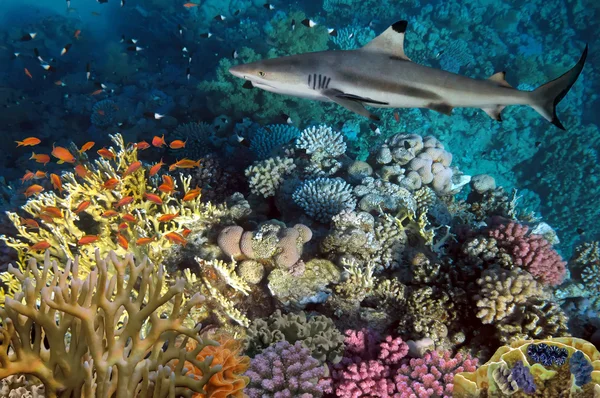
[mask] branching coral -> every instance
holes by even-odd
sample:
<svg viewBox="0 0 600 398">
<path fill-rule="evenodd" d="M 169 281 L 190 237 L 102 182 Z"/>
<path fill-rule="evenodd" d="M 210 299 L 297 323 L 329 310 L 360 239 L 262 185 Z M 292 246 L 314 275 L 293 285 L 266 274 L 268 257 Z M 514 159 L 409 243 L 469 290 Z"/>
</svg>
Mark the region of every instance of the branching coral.
<svg viewBox="0 0 600 398">
<path fill-rule="evenodd" d="M 53 257 L 64 263 L 78 255 L 80 271 L 87 275 L 94 260 L 94 250 L 91 243 L 104 255 L 110 251 L 114 251 L 121 255 L 130 250 L 138 258 L 149 257 L 154 263 L 161 263 L 173 245 L 186 243 L 184 236 L 194 231 L 201 233 L 225 214 L 225 207 L 201 203 L 200 190 L 194 193 L 189 185 L 190 177 L 182 178 L 179 184 L 166 174 L 163 178 L 163 188 L 156 188 L 149 182 L 149 172 L 138 159 L 138 151 L 134 146 L 125 144 L 122 137 L 118 134 L 112 137 L 117 147 L 108 149 L 106 156 L 114 159 L 98 159 L 87 169 L 84 176 L 69 172 L 62 175 L 64 193 L 48 192 L 30 198 L 22 209 L 31 216 L 39 219 L 39 226 L 32 227 L 37 221 L 20 217 L 17 213 L 8 212 L 8 216 L 18 231 L 17 238 L 0 236 L 7 244 L 18 251 L 19 264 L 23 265 L 28 255 L 41 260 L 43 256 L 37 247 L 47 247 Z M 173 195 L 179 189 L 191 196 L 180 199 Z M 6 284 L 11 285 L 11 276 L 3 273 L 0 277 Z"/>
<path fill-rule="evenodd" d="M 276 157 L 274 158 L 269 158 L 265 160 L 256 162 L 245 170 L 245 174 L 248 178 L 248 182 L 252 193 L 266 197 L 274 196 L 286 175 L 290 174 L 296 167 L 292 159 Z"/>
<path fill-rule="evenodd" d="M 356 205 L 356 200 L 352 193 L 351 187 L 342 178 L 317 178 L 312 180 L 308 180 L 302 183 L 296 190 L 293 195 L 294 201 L 311 217 L 321 222 L 326 223 L 330 221 L 332 217 L 344 210 L 353 210 Z"/>
<path fill-rule="evenodd" d="M 250 140 L 250 150 L 255 153 L 260 160 L 264 160 L 268 158 L 282 145 L 292 141 L 300 135 L 300 130 L 291 125 L 279 124 L 274 125 L 269 125 L 259 128 Z"/>
<path fill-rule="evenodd" d="M 177 139 L 185 142 L 186 144 L 185 148 L 175 151 L 171 150 L 173 155 L 176 155 L 182 158 L 198 159 L 215 149 L 215 143 L 214 130 L 208 123 L 202 122 L 198 123 L 194 122 L 179 125 L 172 133 L 170 137 L 173 141 Z"/>
<path fill-rule="evenodd" d="M 115 124 L 116 120 L 116 115 L 118 108 L 115 102 L 108 99 L 106 99 L 95 103 L 92 109 L 91 121 L 95 126 L 102 127 L 107 127 Z"/>
<path fill-rule="evenodd" d="M 197 329 L 188 329 L 182 325 L 192 307 L 202 304 L 205 298 L 197 294 L 187 301 L 183 298 L 184 280 L 179 278 L 171 287 L 165 288 L 165 274 L 162 266 L 157 268 L 146 260 L 136 265 L 132 253 L 121 259 L 113 252 L 104 260 L 96 249 L 95 269 L 81 279 L 77 259 L 60 268 L 47 251 L 42 265 L 33 258 L 23 272 L 12 267 L 10 271 L 21 284 L 22 291 L 12 299 L 8 298 L 0 312 L 2 318 L 0 354 L 0 379 L 13 375 L 24 374 L 34 376 L 43 383 L 48 397 L 64 397 L 73 396 L 98 397 L 167 396 L 173 392 L 190 397 L 193 392 L 206 393 L 203 388 L 220 367 L 211 366 L 212 358 L 197 359 L 198 353 L 207 346 L 219 343 L 199 337 Z M 202 377 L 194 380 L 186 376 L 185 360 L 202 370 Z M 198 346 L 188 352 L 185 345 L 193 339 Z M 171 310 L 161 315 L 161 310 L 167 302 L 172 302 Z M 116 269 L 116 276 L 110 276 L 108 268 Z"/>
</svg>

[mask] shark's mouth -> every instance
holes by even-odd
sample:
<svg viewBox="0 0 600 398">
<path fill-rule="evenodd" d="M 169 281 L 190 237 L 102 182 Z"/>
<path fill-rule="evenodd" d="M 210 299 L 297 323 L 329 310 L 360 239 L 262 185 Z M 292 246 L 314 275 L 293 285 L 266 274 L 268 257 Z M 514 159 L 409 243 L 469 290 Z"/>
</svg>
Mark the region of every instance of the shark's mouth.
<svg viewBox="0 0 600 398">
<path fill-rule="evenodd" d="M 258 87 L 256 88 L 265 87 L 269 87 L 273 89 L 276 89 L 276 87 L 270 85 L 265 83 L 261 83 L 254 81 L 250 79 L 245 75 L 244 74 L 244 79 L 251 82 L 253 86 Z"/>
</svg>

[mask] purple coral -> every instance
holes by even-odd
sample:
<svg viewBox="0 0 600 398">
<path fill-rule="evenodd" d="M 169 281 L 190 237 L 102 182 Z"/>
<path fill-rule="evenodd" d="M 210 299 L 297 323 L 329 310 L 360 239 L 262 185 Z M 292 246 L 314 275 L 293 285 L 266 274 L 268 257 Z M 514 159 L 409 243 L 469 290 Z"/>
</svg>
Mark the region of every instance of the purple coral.
<svg viewBox="0 0 600 398">
<path fill-rule="evenodd" d="M 286 341 L 281 341 L 269 347 L 251 361 L 250 369 L 245 374 L 251 379 L 245 392 L 250 398 L 290 398 L 294 397 L 306 398 L 321 397 L 326 387 L 321 381 L 325 374 L 325 368 L 319 365 L 319 361 L 310 356 L 310 350 L 304 347 L 299 341 L 292 345 Z"/>
<path fill-rule="evenodd" d="M 453 381 L 455 373 L 464 372 L 472 372 L 476 370 L 478 359 L 472 359 L 469 355 L 465 356 L 458 352 L 453 358 L 449 351 L 439 353 L 434 351 L 430 353 L 425 354 L 423 358 L 412 358 L 408 363 L 404 363 L 398 370 L 395 379 L 396 387 L 399 394 L 394 397 L 403 398 L 415 398 L 436 397 L 451 398 L 453 390 Z"/>
<path fill-rule="evenodd" d="M 489 236 L 496 239 L 499 247 L 503 248 L 510 253 L 516 265 L 524 268 L 535 277 L 540 279 L 544 283 L 555 286 L 561 283 L 566 272 L 566 262 L 562 260 L 561 256 L 555 251 L 550 243 L 540 235 L 528 234 L 529 229 L 527 226 L 513 222 L 499 225 L 487 232 Z"/>
</svg>

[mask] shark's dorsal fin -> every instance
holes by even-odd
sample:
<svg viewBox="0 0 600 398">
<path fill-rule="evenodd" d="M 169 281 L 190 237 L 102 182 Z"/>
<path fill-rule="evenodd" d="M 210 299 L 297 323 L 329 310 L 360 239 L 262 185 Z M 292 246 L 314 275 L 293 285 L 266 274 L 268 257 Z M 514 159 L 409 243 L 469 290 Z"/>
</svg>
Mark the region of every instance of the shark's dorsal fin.
<svg viewBox="0 0 600 398">
<path fill-rule="evenodd" d="M 364 46 L 361 50 L 377 52 L 388 54 L 393 57 L 410 61 L 410 60 L 406 55 L 404 51 L 404 43 L 405 33 L 408 23 L 409 22 L 403 20 L 395 23 L 389 27 L 381 34 Z"/>
<path fill-rule="evenodd" d="M 506 87 L 512 87 L 505 79 L 506 72 L 505 71 L 501 71 L 494 74 L 490 77 L 487 79 L 489 80 L 497 83 L 501 86 Z"/>
</svg>

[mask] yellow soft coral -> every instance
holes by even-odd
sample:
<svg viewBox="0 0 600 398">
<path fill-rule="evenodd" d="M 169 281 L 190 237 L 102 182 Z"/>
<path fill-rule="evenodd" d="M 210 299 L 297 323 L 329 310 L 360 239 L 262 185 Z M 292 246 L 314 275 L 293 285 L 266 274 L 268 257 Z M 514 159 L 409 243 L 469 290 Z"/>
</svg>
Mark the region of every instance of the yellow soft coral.
<svg viewBox="0 0 600 398">
<path fill-rule="evenodd" d="M 99 159 L 89 166 L 85 178 L 70 172 L 63 174 L 65 196 L 54 192 L 48 192 L 29 199 L 22 209 L 32 217 L 41 219 L 39 228 L 34 228 L 15 213 L 9 211 L 8 215 L 19 233 L 16 238 L 0 236 L 11 247 L 17 250 L 21 268 L 30 256 L 42 261 L 43 257 L 42 251 L 32 250 L 32 246 L 40 242 L 47 242 L 51 257 L 63 263 L 79 255 L 79 269 L 85 277 L 94 261 L 94 249 L 99 249 L 102 256 L 113 250 L 120 255 L 130 252 L 138 258 L 148 257 L 152 262 L 161 263 L 169 248 L 189 233 L 189 228 L 199 230 L 214 222 L 225 213 L 225 209 L 201 202 L 200 195 L 185 201 L 174 194 L 161 191 L 150 182 L 149 170 L 142 166 L 138 159 L 138 153 L 135 145 L 126 145 L 121 135 L 117 134 L 112 137 L 116 147 L 107 149 L 113 155 L 113 159 Z M 190 191 L 190 176 L 173 182 L 173 189 L 184 193 Z M 10 274 L 2 274 L 0 278 L 8 288 L 7 296 L 13 295 L 15 284 Z M 95 236 L 93 244 L 84 244 L 81 238 Z M 48 217 L 47 208 L 60 212 L 60 216 Z M 171 220 L 159 219 L 166 216 L 178 215 Z M 0 293 L 0 303 L 4 297 L 4 289 Z"/>
<path fill-rule="evenodd" d="M 94 269 L 84 278 L 78 278 L 78 259 L 60 268 L 47 251 L 42 265 L 34 259 L 29 260 L 26 275 L 11 266 L 9 271 L 21 282 L 22 292 L 16 294 L 14 299 L 7 298 L 4 307 L 0 307 L 0 379 L 13 375 L 32 375 L 44 384 L 46 397 L 175 397 L 175 394 L 189 397 L 194 393 L 206 394 L 204 387 L 212 376 L 221 370 L 221 366 L 213 366 L 210 356 L 199 357 L 199 353 L 209 346 L 218 346 L 218 342 L 202 338 L 198 334 L 199 329 L 185 328 L 184 323 L 192 307 L 203 304 L 204 298 L 198 293 L 185 303 L 183 293 L 185 281 L 180 279 L 166 289 L 163 266 L 157 268 L 146 260 L 136 264 L 132 253 L 121 259 L 112 251 L 105 260 L 96 249 Z M 190 379 L 183 365 L 187 361 L 201 371 L 201 377 Z M 172 303 L 168 312 L 159 310 L 168 302 Z M 195 348 L 188 351 L 187 344 L 194 340 Z M 108 267 L 115 269 L 115 276 L 109 276 Z"/>
<path fill-rule="evenodd" d="M 249 367 L 251 358 L 241 355 L 242 347 L 241 341 L 229 337 L 225 335 L 221 335 L 215 339 L 219 342 L 219 346 L 206 346 L 199 352 L 196 358 L 199 361 L 204 361 L 208 356 L 213 358 L 212 365 L 219 365 L 223 368 L 211 377 L 203 389 L 207 392 L 203 393 L 194 394 L 194 398 L 242 398 L 246 397 L 243 391 L 250 379 L 243 375 Z M 195 367 L 193 364 L 188 363 L 185 365 L 192 368 L 188 374 L 195 378 L 204 376 L 202 370 Z M 197 344 L 191 341 L 188 345 L 188 349 L 195 349 Z"/>
</svg>

